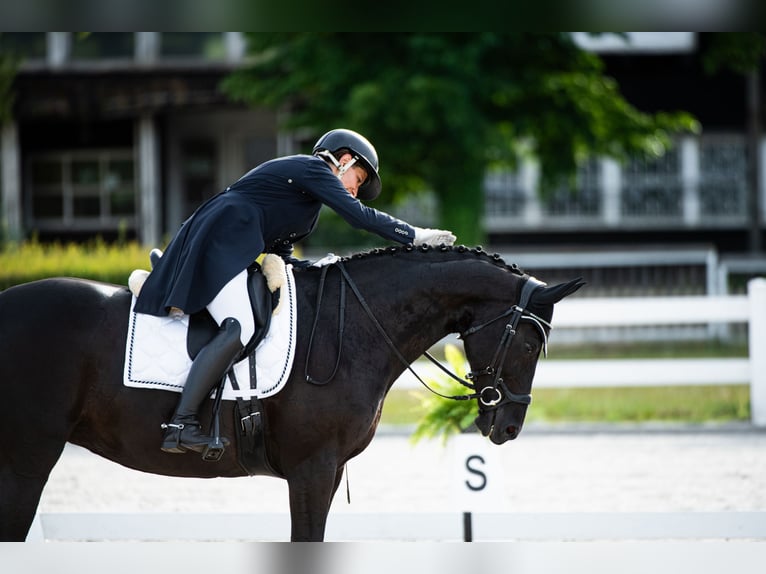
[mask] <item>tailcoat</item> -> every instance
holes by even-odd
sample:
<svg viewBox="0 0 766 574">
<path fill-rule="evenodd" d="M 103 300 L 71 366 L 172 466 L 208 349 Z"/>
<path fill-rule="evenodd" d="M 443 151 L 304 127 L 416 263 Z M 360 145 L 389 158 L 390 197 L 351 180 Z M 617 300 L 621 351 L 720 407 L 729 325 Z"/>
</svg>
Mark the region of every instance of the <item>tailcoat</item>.
<svg viewBox="0 0 766 574">
<path fill-rule="evenodd" d="M 251 264 L 261 253 L 268 252 L 290 258 L 294 243 L 309 235 L 316 226 L 322 205 L 327 205 L 354 227 L 375 233 L 384 238 L 405 244 L 414 242 L 415 231 L 412 226 L 385 213 L 365 205 L 351 195 L 323 159 L 307 155 L 293 155 L 268 161 L 251 170 L 232 185 L 200 206 L 183 224 L 146 280 L 135 306 L 135 311 L 160 316 L 166 315 L 170 307 L 177 307 L 187 313 L 194 313 L 206 307 L 228 281 Z"/>
</svg>

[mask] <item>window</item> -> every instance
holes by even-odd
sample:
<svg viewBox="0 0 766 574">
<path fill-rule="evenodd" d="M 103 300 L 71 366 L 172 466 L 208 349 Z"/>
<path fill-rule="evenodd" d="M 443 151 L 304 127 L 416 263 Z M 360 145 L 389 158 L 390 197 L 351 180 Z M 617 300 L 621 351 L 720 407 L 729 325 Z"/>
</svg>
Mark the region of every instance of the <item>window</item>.
<svg viewBox="0 0 766 574">
<path fill-rule="evenodd" d="M 112 216 L 134 216 L 136 212 L 136 195 L 134 181 L 134 163 L 132 159 L 126 159 L 114 158 L 106 163 L 105 177 L 103 182 L 109 202 L 109 211 Z"/>
<path fill-rule="evenodd" d="M 699 189 L 701 214 L 707 220 L 746 215 L 747 203 L 747 183 L 746 179 L 747 159 L 745 140 L 740 136 L 709 136 L 700 139 L 700 182 Z"/>
<path fill-rule="evenodd" d="M 601 179 L 600 164 L 598 158 L 591 158 L 578 165 L 574 190 L 566 185 L 559 186 L 543 199 L 544 210 L 546 214 L 565 217 L 592 216 L 598 216 L 600 212 L 601 198 Z"/>
<path fill-rule="evenodd" d="M 132 59 L 134 55 L 135 34 L 131 32 L 123 32 L 103 33 L 91 32 L 89 33 L 77 33 L 73 34 L 71 50 L 71 56 L 73 60 L 116 59 Z"/>
<path fill-rule="evenodd" d="M 182 32 L 172 33 L 166 32 L 161 35 L 161 58 L 186 58 L 212 60 L 223 60 L 226 54 L 223 34 L 219 32 Z"/>
<path fill-rule="evenodd" d="M 488 217 L 496 217 L 519 216 L 523 214 L 527 204 L 527 196 L 519 173 L 508 170 L 491 171 L 485 176 L 484 183 L 485 212 Z"/>
<path fill-rule="evenodd" d="M 32 224 L 39 229 L 48 230 L 72 229 L 83 230 L 116 230 L 127 223 L 130 228 L 135 227 L 136 207 L 136 190 L 132 152 L 128 150 L 101 150 L 92 152 L 82 151 L 34 156 L 30 161 L 31 201 L 31 212 Z"/>
<path fill-rule="evenodd" d="M 644 218 L 648 220 L 665 219 L 680 219 L 683 211 L 680 161 L 678 148 L 674 147 L 663 156 L 657 159 L 634 158 L 625 165 L 622 174 L 622 214 L 629 218 Z"/>
<path fill-rule="evenodd" d="M 13 54 L 23 60 L 41 60 L 46 58 L 46 34 L 43 32 L 26 32 L 22 33 L 2 32 L 0 35 L 0 51 Z"/>
<path fill-rule="evenodd" d="M 32 162 L 32 210 L 35 218 L 64 218 L 64 187 L 63 162 L 41 158 Z"/>
</svg>

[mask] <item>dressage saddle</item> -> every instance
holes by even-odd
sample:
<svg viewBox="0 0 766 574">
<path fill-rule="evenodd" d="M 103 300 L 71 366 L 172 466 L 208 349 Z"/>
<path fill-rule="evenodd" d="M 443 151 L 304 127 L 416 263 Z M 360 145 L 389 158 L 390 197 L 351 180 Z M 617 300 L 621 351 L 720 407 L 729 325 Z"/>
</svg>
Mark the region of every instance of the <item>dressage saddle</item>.
<svg viewBox="0 0 766 574">
<path fill-rule="evenodd" d="M 239 429 L 240 435 L 237 442 L 239 450 L 239 463 L 248 474 L 278 476 L 269 463 L 265 453 L 263 432 L 265 424 L 265 414 L 260 400 L 253 395 L 250 399 L 236 398 L 237 408 L 235 412 L 235 426 Z M 257 386 L 255 363 L 255 349 L 268 332 L 273 312 L 279 303 L 280 289 L 271 292 L 259 264 L 255 263 L 248 268 L 248 288 L 255 326 L 255 333 L 234 362 L 236 363 L 247 357 L 250 362 L 250 388 L 254 390 Z M 193 360 L 201 350 L 219 332 L 219 327 L 208 311 L 205 309 L 190 316 L 187 337 L 187 352 Z M 220 401 L 226 376 L 229 376 L 233 388 L 238 391 L 240 383 L 234 375 L 234 371 L 230 370 L 223 378 L 216 394 L 213 413 L 215 435 L 208 448 L 203 454 L 203 460 L 214 462 L 220 459 L 224 451 L 224 446 L 220 441 L 218 436 L 220 409 Z"/>
</svg>

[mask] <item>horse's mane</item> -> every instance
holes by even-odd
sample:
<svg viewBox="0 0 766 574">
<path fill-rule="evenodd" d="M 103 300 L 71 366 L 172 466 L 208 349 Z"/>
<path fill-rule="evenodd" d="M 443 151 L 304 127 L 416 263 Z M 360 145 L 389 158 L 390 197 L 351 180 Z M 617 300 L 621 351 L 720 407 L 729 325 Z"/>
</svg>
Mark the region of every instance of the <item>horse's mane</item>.
<svg viewBox="0 0 766 574">
<path fill-rule="evenodd" d="M 443 245 L 434 247 L 424 244 L 416 246 L 412 244 L 392 246 L 371 249 L 339 258 L 344 262 L 348 262 L 351 266 L 355 262 L 359 262 L 381 258 L 406 255 L 410 259 L 421 257 L 431 262 L 435 261 L 476 260 L 482 260 L 519 277 L 527 276 L 526 272 L 515 263 L 511 264 L 506 263 L 498 253 L 488 253 L 480 246 L 470 248 L 464 245 L 450 246 Z M 531 311 L 549 321 L 552 316 L 552 304 L 548 302 L 540 302 L 533 296 L 528 307 Z"/>
<path fill-rule="evenodd" d="M 470 248 L 464 245 L 450 246 L 443 245 L 434 247 L 424 244 L 416 246 L 412 244 L 392 246 L 371 249 L 341 257 L 341 261 L 350 262 L 375 258 L 382 258 L 405 254 L 412 254 L 426 258 L 443 258 L 451 260 L 458 259 L 481 259 L 521 277 L 525 272 L 515 264 L 507 264 L 498 253 L 489 254 L 480 246 Z"/>
</svg>

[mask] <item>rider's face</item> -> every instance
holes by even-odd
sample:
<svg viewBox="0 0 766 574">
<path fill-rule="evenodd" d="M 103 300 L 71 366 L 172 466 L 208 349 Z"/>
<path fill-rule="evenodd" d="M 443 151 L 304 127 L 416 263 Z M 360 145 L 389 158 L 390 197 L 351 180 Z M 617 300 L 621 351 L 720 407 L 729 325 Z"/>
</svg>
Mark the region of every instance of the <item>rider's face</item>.
<svg viewBox="0 0 766 574">
<path fill-rule="evenodd" d="M 358 190 L 365 181 L 367 177 L 366 171 L 360 166 L 353 164 L 340 178 L 340 179 L 344 187 L 352 196 L 356 198 L 358 194 Z M 341 165 L 344 165 L 353 159 L 350 154 L 346 154 L 339 159 Z"/>
</svg>

